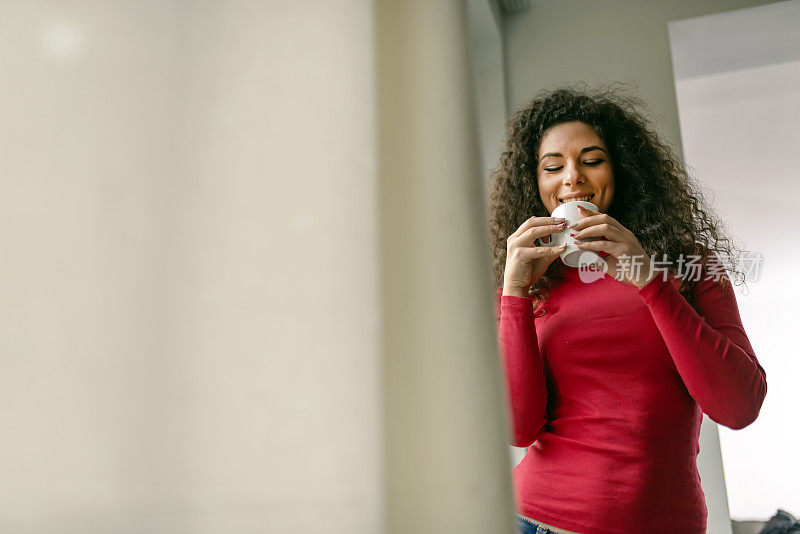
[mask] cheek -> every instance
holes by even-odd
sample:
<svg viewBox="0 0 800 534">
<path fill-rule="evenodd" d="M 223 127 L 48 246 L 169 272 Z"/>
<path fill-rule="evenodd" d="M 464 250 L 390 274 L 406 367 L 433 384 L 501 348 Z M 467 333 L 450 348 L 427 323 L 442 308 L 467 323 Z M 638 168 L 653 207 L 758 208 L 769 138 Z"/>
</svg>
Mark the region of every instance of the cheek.
<svg viewBox="0 0 800 534">
<path fill-rule="evenodd" d="M 555 188 L 552 181 L 542 180 L 538 180 L 538 189 L 539 193 L 543 200 L 553 196 L 555 193 Z"/>
<path fill-rule="evenodd" d="M 607 204 L 606 209 L 609 207 L 612 202 L 615 195 L 615 183 L 613 177 L 605 182 L 604 189 L 604 198 L 605 196 L 604 202 Z"/>
<path fill-rule="evenodd" d="M 555 207 L 553 198 L 555 194 L 555 190 L 553 186 L 540 182 L 538 189 L 540 199 L 546 208 L 551 212 Z"/>
<path fill-rule="evenodd" d="M 608 192 L 613 194 L 615 190 L 615 182 L 613 176 L 608 179 L 606 186 L 606 189 Z"/>
<path fill-rule="evenodd" d="M 614 189 L 614 178 L 612 173 L 605 172 L 597 176 L 596 182 L 595 182 L 599 189 L 603 189 L 608 192 L 612 192 Z"/>
</svg>

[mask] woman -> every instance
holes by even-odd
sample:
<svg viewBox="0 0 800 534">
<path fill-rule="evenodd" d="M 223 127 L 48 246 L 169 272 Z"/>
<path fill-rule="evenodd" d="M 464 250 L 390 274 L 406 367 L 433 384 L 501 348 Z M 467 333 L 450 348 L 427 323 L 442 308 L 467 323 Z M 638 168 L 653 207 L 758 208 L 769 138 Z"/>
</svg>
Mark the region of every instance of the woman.
<svg viewBox="0 0 800 534">
<path fill-rule="evenodd" d="M 499 338 L 508 396 L 514 446 L 529 447 L 523 460 L 513 470 L 514 489 L 521 532 L 590 534 L 631 533 L 705 533 L 707 512 L 696 464 L 702 412 L 721 425 L 740 430 L 756 420 L 767 391 L 766 374 L 756 358 L 741 323 L 735 296 L 718 254 L 735 257 L 733 245 L 695 190 L 679 158 L 659 139 L 638 108 L 641 102 L 612 90 L 591 93 L 567 88 L 541 93 L 509 120 L 503 154 L 490 182 L 490 231 L 493 243 Z M 560 250 L 548 244 L 555 232 L 568 232 L 581 249 L 595 251 L 606 261 L 608 270 L 593 281 L 583 281 L 579 271 L 558 260 Z M 582 210 L 583 218 L 571 229 L 548 215 L 568 198 L 587 197 L 598 211 Z M 623 268 L 631 257 L 639 258 L 640 269 Z M 580 242 L 592 235 L 600 240 Z"/>
</svg>

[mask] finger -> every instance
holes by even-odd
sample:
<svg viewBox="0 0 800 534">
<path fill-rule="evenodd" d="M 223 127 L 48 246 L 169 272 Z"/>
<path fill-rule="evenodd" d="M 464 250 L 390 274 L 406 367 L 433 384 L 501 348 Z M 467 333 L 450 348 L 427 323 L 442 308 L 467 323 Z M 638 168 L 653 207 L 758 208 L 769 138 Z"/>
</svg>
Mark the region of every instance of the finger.
<svg viewBox="0 0 800 534">
<path fill-rule="evenodd" d="M 578 230 L 586 228 L 590 226 L 606 222 L 622 230 L 626 230 L 623 225 L 607 214 L 600 213 L 589 210 L 578 205 L 579 210 L 583 210 L 582 215 L 587 214 L 571 228 Z"/>
<path fill-rule="evenodd" d="M 563 221 L 565 219 L 561 218 L 562 219 L 551 217 L 539 217 L 535 216 L 530 218 L 524 222 L 520 226 L 510 237 L 516 237 L 520 235 L 529 229 L 535 226 L 548 225 L 556 224 Z"/>
<path fill-rule="evenodd" d="M 570 235 L 575 239 L 583 239 L 589 237 L 605 237 L 611 241 L 616 241 L 620 242 L 625 240 L 626 235 L 618 228 L 608 223 L 600 223 L 575 232 L 575 235 Z"/>
<path fill-rule="evenodd" d="M 580 250 L 603 251 L 608 253 L 616 257 L 619 250 L 619 243 L 605 240 L 601 240 L 599 241 L 575 242 L 575 244 Z"/>
<path fill-rule="evenodd" d="M 525 259 L 530 260 L 545 257 L 559 255 L 566 249 L 566 245 L 559 245 L 561 246 L 541 247 L 520 247 L 517 253 L 521 255 Z"/>
<path fill-rule="evenodd" d="M 543 237 L 548 236 L 554 233 L 562 232 L 566 230 L 566 226 L 558 224 L 547 224 L 549 225 L 534 226 L 515 239 L 515 243 L 522 245 Z"/>
</svg>

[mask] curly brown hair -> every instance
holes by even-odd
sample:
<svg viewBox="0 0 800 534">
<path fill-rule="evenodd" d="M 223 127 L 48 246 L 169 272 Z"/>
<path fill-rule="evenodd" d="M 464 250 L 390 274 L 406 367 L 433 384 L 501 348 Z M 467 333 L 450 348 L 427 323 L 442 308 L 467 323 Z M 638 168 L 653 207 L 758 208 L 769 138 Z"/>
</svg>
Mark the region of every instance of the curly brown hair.
<svg viewBox="0 0 800 534">
<path fill-rule="evenodd" d="M 617 82 L 598 88 L 567 86 L 541 91 L 526 105 L 515 112 L 507 122 L 504 144 L 497 167 L 491 172 L 489 184 L 489 231 L 492 249 L 495 291 L 503 287 L 508 237 L 532 216 L 550 216 L 539 195 L 536 172 L 540 141 L 550 127 L 566 122 L 580 121 L 592 126 L 608 148 L 614 174 L 615 194 L 607 213 L 632 232 L 648 255 L 654 255 L 673 274 L 678 274 L 678 258 L 682 255 L 697 255 L 701 257 L 701 278 L 709 274 L 709 262 L 719 262 L 719 257 L 712 252 L 735 259 L 739 250 L 719 219 L 707 205 L 698 185 L 692 180 L 678 155 L 660 139 L 647 117 L 646 106 L 641 99 L 631 94 L 625 85 Z M 529 290 L 537 306 L 545 300 L 554 284 L 561 279 L 562 262 L 555 260 Z M 694 304 L 694 289 L 698 281 L 694 276 L 681 278 L 680 292 L 690 304 Z M 725 289 L 730 284 L 726 275 L 717 280 Z M 729 272 L 743 281 L 743 273 L 731 267 Z"/>
</svg>

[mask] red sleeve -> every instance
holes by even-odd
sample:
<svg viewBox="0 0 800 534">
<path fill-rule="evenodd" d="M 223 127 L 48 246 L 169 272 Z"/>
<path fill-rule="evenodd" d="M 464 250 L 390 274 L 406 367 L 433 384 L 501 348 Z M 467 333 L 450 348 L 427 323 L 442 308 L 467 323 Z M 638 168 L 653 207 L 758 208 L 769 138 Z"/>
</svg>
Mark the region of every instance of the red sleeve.
<svg viewBox="0 0 800 534">
<path fill-rule="evenodd" d="M 638 292 L 647 305 L 687 389 L 704 413 L 715 422 L 733 429 L 741 429 L 751 424 L 758 416 L 767 391 L 766 374 L 755 355 L 742 324 L 734 291 L 730 285 L 725 289 L 712 279 L 700 280 L 695 289 L 695 304 L 699 313 L 690 305 L 671 281 L 665 280 L 663 274 L 659 274 Z"/>
<path fill-rule="evenodd" d="M 505 380 L 513 439 L 512 445 L 519 447 L 527 447 L 532 444 L 545 424 L 546 416 L 547 393 L 544 372 L 543 361 L 539 351 L 537 335 L 534 326 L 533 299 L 506 295 L 500 290 L 497 297 L 496 306 L 499 346 Z"/>
</svg>

